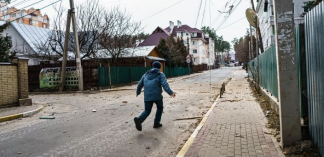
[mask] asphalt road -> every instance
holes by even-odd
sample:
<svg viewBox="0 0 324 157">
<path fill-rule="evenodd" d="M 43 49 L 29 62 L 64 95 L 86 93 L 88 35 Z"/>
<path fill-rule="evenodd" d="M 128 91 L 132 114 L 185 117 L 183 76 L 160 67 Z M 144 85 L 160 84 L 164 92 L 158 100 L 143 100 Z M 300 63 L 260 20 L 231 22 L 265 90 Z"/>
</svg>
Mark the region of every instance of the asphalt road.
<svg viewBox="0 0 324 157">
<path fill-rule="evenodd" d="M 140 132 L 135 129 L 133 118 L 141 113 L 144 109 L 143 94 L 136 98 L 135 90 L 136 85 L 124 87 L 125 90 L 109 92 L 97 92 L 95 91 L 82 93 L 68 94 L 32 95 L 33 102 L 40 103 L 45 105 L 45 109 L 39 113 L 31 117 L 4 123 L 0 123 L 0 156 L 8 157 L 21 156 L 72 156 L 79 157 L 83 156 L 92 157 L 104 156 L 115 157 L 132 157 L 155 156 L 160 157 L 171 156 L 175 156 L 199 123 L 199 119 L 185 120 L 175 120 L 181 118 L 186 118 L 203 116 L 213 103 L 212 101 L 219 92 L 220 84 L 228 79 L 238 67 L 227 67 L 193 75 L 189 78 L 180 77 L 169 79 L 171 89 L 178 94 L 175 98 L 171 98 L 164 91 L 164 112 L 162 116 L 163 128 L 153 129 L 153 122 L 155 111 L 155 106 L 150 116 L 143 124 L 143 131 Z M 52 120 L 47 120 L 39 119 L 40 116 L 49 116 L 50 114 L 56 117 Z M 95 108 L 96 112 L 92 112 Z"/>
</svg>

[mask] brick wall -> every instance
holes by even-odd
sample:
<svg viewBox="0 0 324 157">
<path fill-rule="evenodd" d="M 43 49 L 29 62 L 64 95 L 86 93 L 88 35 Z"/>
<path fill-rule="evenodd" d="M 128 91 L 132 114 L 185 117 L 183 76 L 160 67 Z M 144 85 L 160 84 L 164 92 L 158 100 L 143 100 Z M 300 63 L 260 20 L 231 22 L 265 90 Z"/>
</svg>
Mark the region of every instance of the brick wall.
<svg viewBox="0 0 324 157">
<path fill-rule="evenodd" d="M 17 65 L 11 64 L 0 64 L 0 107 L 10 106 L 17 105 L 18 99 L 18 80 Z"/>
<path fill-rule="evenodd" d="M 28 59 L 25 59 L 17 58 L 13 60 L 13 63 L 0 63 L 0 108 L 11 106 L 18 106 L 19 102 L 20 99 L 24 99 L 28 98 Z"/>
<path fill-rule="evenodd" d="M 16 62 L 18 65 L 18 95 L 19 99 L 20 99 L 28 98 L 28 60 L 24 60 L 20 59 L 19 60 L 15 60 L 12 62 Z"/>
</svg>

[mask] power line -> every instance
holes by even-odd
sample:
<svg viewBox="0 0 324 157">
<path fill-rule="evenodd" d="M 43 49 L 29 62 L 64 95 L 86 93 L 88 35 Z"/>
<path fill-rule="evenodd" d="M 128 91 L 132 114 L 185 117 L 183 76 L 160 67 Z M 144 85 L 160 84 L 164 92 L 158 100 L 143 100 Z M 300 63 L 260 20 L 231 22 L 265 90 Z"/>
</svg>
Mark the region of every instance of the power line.
<svg viewBox="0 0 324 157">
<path fill-rule="evenodd" d="M 209 24 L 211 29 L 211 7 L 210 3 L 211 5 L 211 0 L 209 0 L 209 15 L 210 19 Z"/>
<path fill-rule="evenodd" d="M 204 19 L 204 18 L 206 7 L 207 0 L 205 0 L 205 4 L 203 14 L 201 26 L 202 27 Z"/>
<path fill-rule="evenodd" d="M 41 0 L 34 3 L 32 4 L 22 8 L 22 9 L 28 8 L 26 8 L 41 2 L 41 1 L 44 1 L 44 0 Z M 0 19 L 2 17 L 10 14 L 7 14 L 0 16 Z M 17 11 L 11 12 L 11 13 L 15 13 L 18 12 L 19 10 L 16 10 Z M 36 12 L 37 10 L 33 12 L 32 13 Z M 21 10 L 21 9 L 20 9 Z"/>
<path fill-rule="evenodd" d="M 180 0 L 180 1 L 174 4 L 171 4 L 173 5 L 166 7 L 168 8 L 163 9 L 156 13 L 155 13 L 152 15 L 148 17 L 141 20 L 142 21 L 147 20 L 145 19 L 151 18 L 151 17 L 156 15 L 157 14 L 166 10 L 179 3 L 185 0 Z"/>
<path fill-rule="evenodd" d="M 196 20 L 195 27 L 196 28 L 197 23 L 200 11 L 202 2 L 204 0 L 201 0 L 199 8 L 198 13 Z"/>
<path fill-rule="evenodd" d="M 222 14 L 219 12 L 218 11 L 218 15 L 215 19 L 212 25 L 213 25 L 218 22 Z M 227 3 L 226 1 L 224 8 L 220 11 L 223 12 L 224 12 L 226 8 L 226 4 L 229 3 L 229 0 L 227 0 Z"/>
<path fill-rule="evenodd" d="M 10 23 L 17 20 L 18 19 L 22 18 L 29 15 L 38 11 L 37 9 L 36 11 L 34 11 L 21 17 L 15 19 L 8 22 L 9 23 Z M 50 6 L 62 0 L 58 0 L 50 4 L 45 6 L 38 10 L 41 10 Z M 29 36 L 27 37 L 32 41 Z M 30 33 L 28 29 L 26 30 Z M 19 24 L 18 25 L 20 28 Z M 25 25 L 24 23 L 23 25 Z M 35 41 L 37 41 L 36 39 Z"/>
<path fill-rule="evenodd" d="M 17 6 L 24 3 L 27 3 L 25 2 L 29 0 L 24 0 L 20 2 L 14 5 Z"/>
<path fill-rule="evenodd" d="M 238 3 L 238 4 L 233 7 L 232 8 L 229 12 L 229 15 L 226 17 L 225 18 L 223 21 L 220 25 L 221 26 L 218 26 L 216 30 L 220 28 L 230 16 L 233 11 L 237 8 L 242 1 L 243 0 L 240 0 Z M 233 1 L 235 2 L 237 0 Z M 232 4 L 232 6 L 233 6 L 233 5 Z"/>
<path fill-rule="evenodd" d="M 226 28 L 244 19 L 246 18 L 244 17 L 240 19 L 224 27 L 220 29 L 217 29 L 218 31 Z"/>
</svg>

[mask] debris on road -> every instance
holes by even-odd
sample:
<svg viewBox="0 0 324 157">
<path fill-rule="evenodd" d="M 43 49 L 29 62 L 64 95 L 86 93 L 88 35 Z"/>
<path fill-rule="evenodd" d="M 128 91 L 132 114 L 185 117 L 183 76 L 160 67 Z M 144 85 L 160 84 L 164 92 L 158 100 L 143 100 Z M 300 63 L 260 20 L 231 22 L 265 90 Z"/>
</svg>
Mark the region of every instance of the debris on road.
<svg viewBox="0 0 324 157">
<path fill-rule="evenodd" d="M 96 112 L 96 108 L 95 110 L 94 108 L 92 112 Z"/>
<path fill-rule="evenodd" d="M 127 103 L 127 101 L 122 101 L 122 103 Z"/>
<path fill-rule="evenodd" d="M 202 117 L 191 117 L 187 118 L 183 118 L 175 119 L 172 121 L 184 120 L 197 119 L 202 119 Z"/>
<path fill-rule="evenodd" d="M 39 119 L 55 119 L 55 117 L 53 116 L 42 116 L 44 117 L 39 117 Z"/>
</svg>

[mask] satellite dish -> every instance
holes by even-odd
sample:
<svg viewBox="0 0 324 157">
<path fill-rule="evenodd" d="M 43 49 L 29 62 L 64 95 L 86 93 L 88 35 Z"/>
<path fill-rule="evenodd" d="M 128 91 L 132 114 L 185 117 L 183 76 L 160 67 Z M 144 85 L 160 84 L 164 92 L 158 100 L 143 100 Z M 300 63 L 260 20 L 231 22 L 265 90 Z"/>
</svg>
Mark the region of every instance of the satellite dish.
<svg viewBox="0 0 324 157">
<path fill-rule="evenodd" d="M 258 24 L 259 27 L 259 22 L 257 14 L 255 11 L 249 8 L 246 10 L 246 17 L 248 21 L 252 26 L 256 28 Z"/>
</svg>

